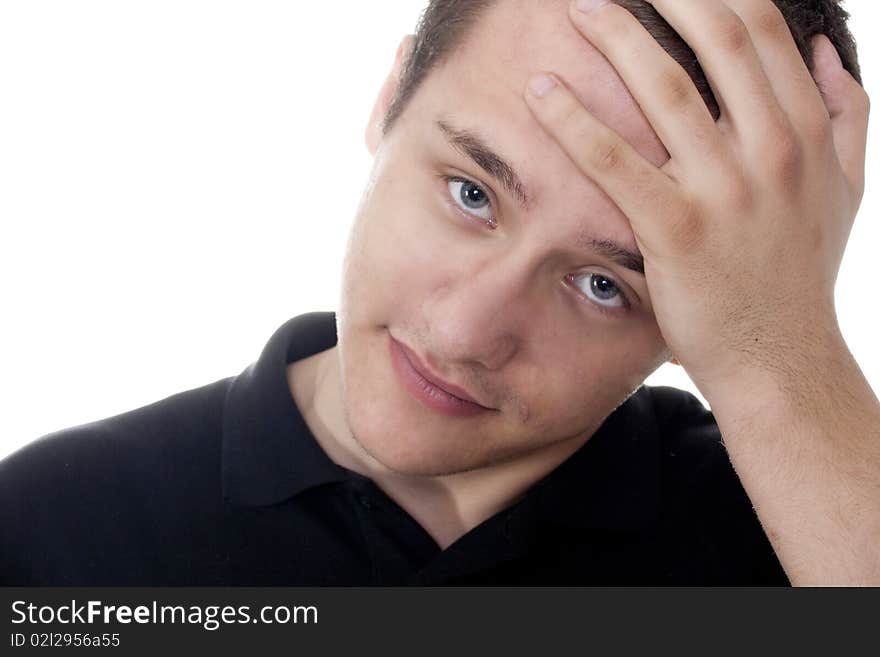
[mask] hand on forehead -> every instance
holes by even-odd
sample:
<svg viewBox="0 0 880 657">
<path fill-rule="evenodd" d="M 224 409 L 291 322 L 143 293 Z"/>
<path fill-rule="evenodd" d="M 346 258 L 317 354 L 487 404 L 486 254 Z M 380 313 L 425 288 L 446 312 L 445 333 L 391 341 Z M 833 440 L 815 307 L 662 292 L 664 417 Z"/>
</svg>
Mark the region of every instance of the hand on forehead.
<svg viewBox="0 0 880 657">
<path fill-rule="evenodd" d="M 522 89 L 534 70 L 551 70 L 565 82 L 589 111 L 623 137 L 645 158 L 660 167 L 670 156 L 616 70 L 595 47 L 576 30 L 568 16 L 569 0 L 551 0 L 544 2 L 529 0 L 498 0 L 484 15 L 462 45 L 451 57 L 445 72 L 452 83 L 460 86 L 461 100 L 473 104 L 503 124 L 532 133 L 541 139 L 541 131 L 522 99 Z"/>
</svg>

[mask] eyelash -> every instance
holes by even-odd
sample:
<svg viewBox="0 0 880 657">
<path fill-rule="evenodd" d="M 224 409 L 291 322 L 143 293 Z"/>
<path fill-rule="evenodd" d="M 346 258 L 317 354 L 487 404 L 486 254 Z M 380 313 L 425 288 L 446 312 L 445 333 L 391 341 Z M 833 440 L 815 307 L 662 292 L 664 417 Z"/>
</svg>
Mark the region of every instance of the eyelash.
<svg viewBox="0 0 880 657">
<path fill-rule="evenodd" d="M 479 182 L 461 176 L 453 175 L 441 175 L 440 178 L 445 183 L 447 190 L 450 183 L 456 183 L 469 184 L 477 188 L 485 195 L 488 200 L 492 216 L 488 219 L 478 216 L 466 210 L 459 205 L 457 201 L 452 200 L 455 209 L 471 218 L 476 220 L 486 225 L 493 230 L 497 227 L 497 221 L 495 217 L 495 204 L 493 195 Z"/>
<path fill-rule="evenodd" d="M 615 278 L 598 272 L 586 271 L 568 275 L 564 278 L 570 286 L 574 288 L 574 293 L 587 302 L 590 306 L 603 315 L 609 317 L 614 317 L 623 312 L 627 312 L 632 308 L 627 296 Z M 582 276 L 588 276 L 592 274 L 600 276 L 612 282 L 621 297 L 622 305 L 618 307 L 604 306 L 592 300 L 581 291 L 573 279 Z M 495 217 L 495 204 L 492 194 L 480 183 L 471 179 L 456 175 L 441 175 L 440 177 L 447 187 L 453 182 L 473 185 L 485 195 L 489 202 L 489 207 L 492 211 L 492 217 L 488 220 L 468 212 L 452 199 L 453 207 L 458 211 L 477 221 L 486 224 L 493 230 L 498 227 Z"/>
<path fill-rule="evenodd" d="M 574 288 L 574 292 L 604 315 L 611 317 L 617 316 L 630 311 L 631 305 L 627 296 L 615 278 L 606 275 L 600 272 L 590 271 L 586 271 L 575 274 L 570 274 L 565 277 L 569 285 Z M 592 275 L 598 276 L 609 281 L 613 284 L 617 291 L 621 300 L 621 306 L 605 306 L 589 298 L 579 287 L 573 280 L 581 276 L 588 277 Z"/>
</svg>

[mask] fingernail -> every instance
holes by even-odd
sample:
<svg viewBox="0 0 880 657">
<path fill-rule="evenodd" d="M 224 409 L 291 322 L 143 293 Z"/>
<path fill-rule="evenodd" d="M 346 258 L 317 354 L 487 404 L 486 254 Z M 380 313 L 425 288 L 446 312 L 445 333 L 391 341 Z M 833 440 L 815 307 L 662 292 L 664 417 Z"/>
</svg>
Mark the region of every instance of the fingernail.
<svg viewBox="0 0 880 657">
<path fill-rule="evenodd" d="M 528 85 L 530 92 L 535 96 L 540 98 L 547 94 L 550 90 L 556 86 L 556 81 L 551 76 L 544 74 L 537 74 L 532 77 L 529 82 Z"/>
<path fill-rule="evenodd" d="M 576 4 L 576 8 L 584 13 L 588 13 L 606 4 L 608 4 L 609 0 L 577 0 Z"/>
</svg>

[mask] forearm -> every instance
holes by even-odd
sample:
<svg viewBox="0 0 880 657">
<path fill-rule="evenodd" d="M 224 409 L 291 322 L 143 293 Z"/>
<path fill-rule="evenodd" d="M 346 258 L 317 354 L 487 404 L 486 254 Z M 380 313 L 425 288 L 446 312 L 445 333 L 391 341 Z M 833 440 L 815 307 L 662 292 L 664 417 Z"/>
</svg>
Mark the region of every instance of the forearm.
<svg viewBox="0 0 880 657">
<path fill-rule="evenodd" d="M 793 585 L 880 585 L 880 404 L 842 339 L 837 339 L 792 359 L 776 373 L 750 376 L 728 392 L 718 391 L 709 399 L 730 458 L 788 577 Z"/>
</svg>

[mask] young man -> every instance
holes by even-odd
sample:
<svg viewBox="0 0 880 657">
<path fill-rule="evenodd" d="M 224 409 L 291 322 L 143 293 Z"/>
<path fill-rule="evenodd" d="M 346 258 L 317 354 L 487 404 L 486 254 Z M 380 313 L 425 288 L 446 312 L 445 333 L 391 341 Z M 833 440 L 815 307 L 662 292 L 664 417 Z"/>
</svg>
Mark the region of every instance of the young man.
<svg viewBox="0 0 880 657">
<path fill-rule="evenodd" d="M 783 18 L 769 0 L 655 0 L 651 4 L 692 47 L 711 83 L 715 107 L 629 11 L 610 3 L 447 0 L 431 2 L 416 38 L 405 39 L 367 127 L 367 143 L 376 160 L 348 245 L 339 312 L 301 315 L 279 328 L 256 363 L 239 375 L 119 416 L 52 435 L 25 448 L 0 465 L 3 583 L 48 584 L 751 584 L 880 583 L 880 407 L 840 337 L 833 308 L 833 282 L 863 188 L 868 97 L 834 53 L 846 28 L 836 4 L 805 1 L 833 24 L 836 44 L 821 36 L 809 42 L 812 77 Z M 711 403 L 715 416 L 682 391 L 641 386 L 649 373 L 674 356 Z"/>
</svg>

